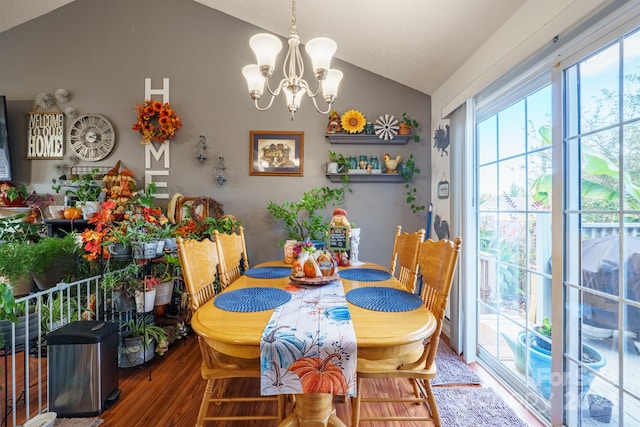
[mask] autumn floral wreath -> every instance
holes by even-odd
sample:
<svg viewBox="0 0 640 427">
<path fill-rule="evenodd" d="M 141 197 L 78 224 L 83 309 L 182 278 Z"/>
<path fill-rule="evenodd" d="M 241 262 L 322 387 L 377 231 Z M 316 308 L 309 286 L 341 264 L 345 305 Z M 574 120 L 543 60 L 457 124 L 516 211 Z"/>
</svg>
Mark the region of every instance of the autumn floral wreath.
<svg viewBox="0 0 640 427">
<path fill-rule="evenodd" d="M 141 144 L 148 144 L 153 141 L 164 142 L 174 137 L 177 130 L 181 128 L 182 124 L 180 117 L 176 115 L 169 103 L 163 103 L 159 101 L 151 100 L 145 100 L 144 104 L 137 104 L 136 108 L 137 116 L 137 122 L 132 125 L 132 129 L 142 135 Z"/>
</svg>

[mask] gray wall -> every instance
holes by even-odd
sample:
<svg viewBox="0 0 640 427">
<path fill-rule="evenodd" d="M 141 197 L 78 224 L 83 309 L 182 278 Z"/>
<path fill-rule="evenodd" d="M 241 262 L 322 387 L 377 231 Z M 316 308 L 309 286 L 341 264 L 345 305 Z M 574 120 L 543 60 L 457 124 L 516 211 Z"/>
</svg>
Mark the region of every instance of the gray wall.
<svg viewBox="0 0 640 427">
<path fill-rule="evenodd" d="M 359 109 L 371 122 L 386 112 L 399 117 L 405 110 L 422 124 L 422 142 L 393 147 L 382 145 L 330 145 L 324 138 L 328 118 L 316 112 L 310 100 L 305 100 L 292 122 L 282 99 L 275 100 L 272 109 L 262 113 L 254 109 L 240 68 L 255 61 L 248 45 L 248 38 L 260 29 L 189 0 L 84 0 L 75 2 L 0 34 L 0 93 L 7 96 L 10 119 L 11 146 L 15 179 L 40 193 L 51 193 L 51 179 L 57 176 L 56 160 L 25 160 L 26 113 L 34 108 L 33 101 L 39 92 L 51 92 L 64 87 L 74 94 L 71 102 L 62 106 L 75 106 L 81 114 L 96 113 L 106 115 L 118 129 L 117 147 L 110 156 L 94 164 L 112 166 L 118 160 L 134 171 L 140 186 L 144 175 L 144 149 L 131 126 L 135 120 L 134 104 L 144 101 L 144 78 L 152 78 L 154 87 L 160 87 L 164 77 L 170 78 L 171 104 L 185 123 L 171 142 L 171 163 L 167 192 L 188 195 L 208 195 L 223 203 L 226 212 L 235 214 L 244 224 L 251 265 L 283 256 L 278 242 L 285 238 L 282 226 L 274 221 L 266 211 L 267 201 L 295 200 L 305 191 L 317 186 L 333 186 L 324 175 L 321 167 L 328 159 L 328 149 L 348 155 L 376 154 L 381 158 L 385 152 L 407 156 L 413 151 L 423 172 L 415 178 L 422 204 L 430 201 L 430 146 L 431 100 L 428 96 L 339 60 L 333 64 L 345 73 L 335 109 L 341 113 L 349 109 Z M 425 227 L 426 213 L 414 215 L 405 202 L 404 184 L 356 183 L 345 204 L 349 219 L 363 229 L 359 259 L 389 265 L 395 226 L 401 223 L 406 231 Z M 304 130 L 304 177 L 253 177 L 248 174 L 250 130 Z M 225 156 L 228 182 L 220 189 L 213 180 L 213 163 L 217 156 Z M 200 134 L 207 136 L 209 162 L 202 167 L 194 160 L 194 147 Z M 283 19 L 288 21 L 289 10 L 283 10 Z M 281 78 L 279 61 L 276 77 Z M 375 50 L 363 43 L 362 49 Z M 332 36 L 329 25 L 325 36 Z M 298 28 L 303 38 L 305 28 Z"/>
</svg>

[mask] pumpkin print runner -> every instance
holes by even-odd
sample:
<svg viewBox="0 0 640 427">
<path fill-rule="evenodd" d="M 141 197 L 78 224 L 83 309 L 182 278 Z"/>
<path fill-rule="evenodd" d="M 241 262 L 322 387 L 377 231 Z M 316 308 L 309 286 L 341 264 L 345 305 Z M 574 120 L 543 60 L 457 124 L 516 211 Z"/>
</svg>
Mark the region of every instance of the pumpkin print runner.
<svg viewBox="0 0 640 427">
<path fill-rule="evenodd" d="M 356 339 L 341 280 L 337 280 L 323 286 L 305 286 L 291 284 L 285 289 L 293 295 L 288 302 L 276 308 L 263 333 L 261 340 L 261 395 L 316 393 L 327 393 L 341 395 L 355 396 L 356 386 Z"/>
</svg>

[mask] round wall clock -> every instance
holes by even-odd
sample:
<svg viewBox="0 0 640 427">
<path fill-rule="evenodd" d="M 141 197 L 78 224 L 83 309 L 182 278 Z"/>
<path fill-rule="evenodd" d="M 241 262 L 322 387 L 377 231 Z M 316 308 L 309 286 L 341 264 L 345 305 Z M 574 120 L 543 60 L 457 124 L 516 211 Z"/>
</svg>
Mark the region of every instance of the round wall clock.
<svg viewBox="0 0 640 427">
<path fill-rule="evenodd" d="M 116 139 L 115 128 L 107 118 L 98 114 L 86 114 L 78 117 L 70 124 L 68 131 L 69 142 L 71 150 L 79 157 L 84 160 L 91 161 L 98 161 L 108 156 L 115 147 Z"/>
</svg>

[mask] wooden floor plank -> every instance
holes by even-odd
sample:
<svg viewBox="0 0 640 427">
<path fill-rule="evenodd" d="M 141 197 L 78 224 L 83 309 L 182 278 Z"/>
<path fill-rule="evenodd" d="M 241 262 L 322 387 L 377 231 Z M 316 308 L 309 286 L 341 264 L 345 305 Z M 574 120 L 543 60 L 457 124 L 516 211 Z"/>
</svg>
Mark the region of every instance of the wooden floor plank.
<svg viewBox="0 0 640 427">
<path fill-rule="evenodd" d="M 199 376 L 201 359 L 196 337 L 192 334 L 173 343 L 165 356 L 156 356 L 148 363 L 141 367 L 119 369 L 119 379 L 120 399 L 110 408 L 98 416 L 104 420 L 102 427 L 146 427 L 151 426 L 174 427 L 185 427 L 194 426 L 206 381 Z M 483 379 L 483 387 L 493 387 L 529 426 L 539 427 L 543 426 L 483 369 L 477 364 L 471 364 L 471 368 Z M 410 396 L 412 389 L 407 380 L 365 380 L 363 387 L 365 393 L 393 392 Z M 211 406 L 210 411 L 225 414 L 245 414 L 275 412 L 275 405 L 270 403 Z M 395 404 L 392 409 L 384 404 L 369 404 L 362 407 L 363 414 L 387 412 L 427 413 L 425 406 Z M 259 381 L 255 379 L 233 381 L 228 385 L 230 393 L 252 391 L 256 396 L 259 392 Z M 269 421 L 208 423 L 219 427 L 275 427 L 277 423 Z M 335 404 L 337 416 L 349 427 L 351 412 L 348 402 L 337 398 Z M 366 423 L 362 424 L 383 427 L 399 427 L 428 426 L 433 424 L 422 422 L 412 422 Z M 32 376 L 29 382 L 32 402 L 37 401 L 37 377 Z M 24 364 L 23 353 L 17 353 L 16 368 L 18 378 L 22 377 Z M 24 423 L 24 401 L 18 405 L 17 425 Z M 37 371 L 38 359 L 29 357 L 29 364 L 32 375 Z M 46 357 L 41 361 L 46 377 Z M 46 404 L 46 380 L 43 386 L 44 393 L 43 398 Z M 37 408 L 31 406 L 32 417 L 36 415 Z M 292 410 L 290 401 L 287 406 L 287 415 Z M 25 389 L 20 382 L 18 393 Z M 10 363 L 4 373 L 11 372 Z M 446 338 L 440 345 L 447 345 Z M 10 422 L 4 425 L 14 425 Z"/>
</svg>

